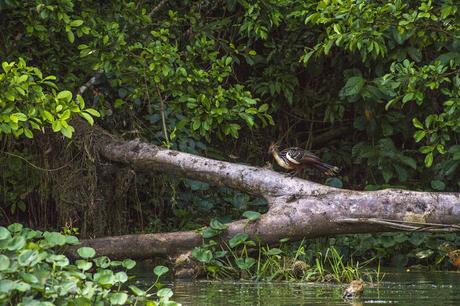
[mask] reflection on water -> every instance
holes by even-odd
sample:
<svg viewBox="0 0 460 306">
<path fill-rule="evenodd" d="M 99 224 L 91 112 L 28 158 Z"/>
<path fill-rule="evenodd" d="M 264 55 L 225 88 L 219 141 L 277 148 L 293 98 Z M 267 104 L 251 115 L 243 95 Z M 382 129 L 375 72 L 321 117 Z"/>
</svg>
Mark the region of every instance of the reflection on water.
<svg viewBox="0 0 460 306">
<path fill-rule="evenodd" d="M 344 286 L 335 284 L 301 283 L 270 283 L 215 281 L 174 282 L 171 286 L 174 292 L 173 300 L 186 305 L 204 306 L 209 305 L 294 305 L 352 305 L 387 304 L 410 305 L 460 305 L 460 272 L 404 272 L 400 273 L 387 273 L 383 282 L 375 286 L 367 285 L 361 302 L 344 302 L 341 297 Z M 141 278 L 146 275 L 139 273 Z"/>
</svg>

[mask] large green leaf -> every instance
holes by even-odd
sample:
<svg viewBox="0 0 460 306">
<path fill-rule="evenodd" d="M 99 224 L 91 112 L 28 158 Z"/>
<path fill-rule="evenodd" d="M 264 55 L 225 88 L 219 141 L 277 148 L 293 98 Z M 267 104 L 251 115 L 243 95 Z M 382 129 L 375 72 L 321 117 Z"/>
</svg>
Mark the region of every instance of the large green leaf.
<svg viewBox="0 0 460 306">
<path fill-rule="evenodd" d="M 93 248 L 89 247 L 82 247 L 78 249 L 77 252 L 80 257 L 85 259 L 92 258 L 96 255 L 96 251 Z"/>
<path fill-rule="evenodd" d="M 239 233 L 237 234 L 229 240 L 229 245 L 232 249 L 233 248 L 243 243 L 249 238 L 248 234 L 244 233 Z"/>
<path fill-rule="evenodd" d="M 361 90 L 365 84 L 365 80 L 360 76 L 353 76 L 348 79 L 344 87 L 342 88 L 341 92 L 342 96 L 346 97 L 351 96 L 357 95 Z"/>
</svg>

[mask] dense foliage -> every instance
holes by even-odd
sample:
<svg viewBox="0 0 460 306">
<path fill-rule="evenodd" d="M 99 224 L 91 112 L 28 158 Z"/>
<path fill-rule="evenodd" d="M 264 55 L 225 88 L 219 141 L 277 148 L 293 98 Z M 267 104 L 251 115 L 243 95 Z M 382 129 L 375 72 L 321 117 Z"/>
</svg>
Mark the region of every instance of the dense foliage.
<svg viewBox="0 0 460 306">
<path fill-rule="evenodd" d="M 80 258 L 73 263 L 64 255 L 60 254 L 56 249 L 71 245 L 77 245 L 80 241 L 74 236 L 66 235 L 56 232 L 43 232 L 24 228 L 21 224 L 15 223 L 7 227 L 0 227 L 0 304 L 5 305 L 77 305 L 81 306 L 92 305 L 179 305 L 169 300 L 172 295 L 171 288 L 162 288 L 158 278 L 168 272 L 168 268 L 161 266 L 155 267 L 154 272 L 156 280 L 150 288 L 143 290 L 132 284 L 125 288 L 128 283 L 128 271 L 136 265 L 135 261 L 128 259 L 121 261 L 112 261 L 105 256 L 95 258 L 95 250 L 89 247 L 81 247 L 77 251 Z M 158 301 L 153 300 L 151 290 L 156 287 Z"/>
<path fill-rule="evenodd" d="M 86 161 L 95 162 L 84 144 L 85 158 L 75 171 L 64 168 L 71 162 L 84 159 L 76 153 L 64 156 L 51 146 L 60 142 L 48 132 L 59 132 L 68 138 L 74 133 L 70 117 L 78 114 L 90 123 L 101 114 L 98 124 L 125 138 L 137 137 L 180 150 L 243 163 L 262 165 L 269 160 L 265 150 L 272 139 L 310 149 L 327 161 L 342 166 L 342 177 L 328 181 L 312 172 L 309 178 L 340 187 L 370 190 L 391 187 L 456 192 L 460 186 L 460 119 L 460 12 L 455 1 L 278 0 L 160 1 L 0 0 L 2 34 L 0 38 L 0 137 L 2 144 L 0 158 L 0 214 L 11 219 L 24 219 L 33 224 L 69 225 L 83 228 L 83 235 L 111 233 L 111 229 L 97 229 L 88 225 L 92 214 L 81 213 L 93 208 L 86 198 L 67 198 L 73 192 L 60 178 L 77 172 L 82 176 L 74 180 L 83 184 L 94 171 L 86 169 Z M 156 178 L 134 177 L 118 207 L 118 222 L 129 230 L 152 231 L 193 228 L 208 224 L 213 215 L 225 221 L 238 217 L 249 208 L 264 212 L 265 202 L 224 188 L 215 189 L 203 183 L 161 176 Z M 79 88 L 96 75 L 100 77 L 81 96 Z M 87 192 L 93 194 L 94 189 L 82 187 Z M 63 173 L 57 180 L 52 173 Z"/>
</svg>

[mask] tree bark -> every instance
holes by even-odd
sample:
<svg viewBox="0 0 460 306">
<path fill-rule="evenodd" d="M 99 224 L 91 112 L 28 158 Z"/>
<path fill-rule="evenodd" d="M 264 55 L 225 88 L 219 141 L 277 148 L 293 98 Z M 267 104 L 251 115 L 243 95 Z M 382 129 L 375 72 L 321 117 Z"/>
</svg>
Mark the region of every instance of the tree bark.
<svg viewBox="0 0 460 306">
<path fill-rule="evenodd" d="M 267 169 L 220 161 L 190 154 L 162 148 L 136 140 L 125 142 L 107 138 L 99 148 L 100 154 L 110 161 L 129 165 L 135 172 L 147 172 L 158 171 L 198 180 L 216 185 L 232 187 L 241 191 L 264 197 L 268 201 L 269 211 L 258 220 L 250 223 L 245 220 L 230 222 L 223 238 L 229 238 L 238 233 L 245 232 L 253 239 L 269 244 L 275 244 L 282 238 L 293 240 L 340 234 L 365 233 L 400 230 L 453 231 L 460 231 L 460 193 L 450 193 L 422 192 L 393 189 L 365 192 L 333 188 L 298 178 L 289 178 L 284 175 Z M 127 257 L 139 259 L 181 253 L 201 244 L 203 240 L 198 233 L 191 231 L 183 232 L 117 236 L 83 241 L 84 245 L 93 247 L 101 255 L 106 255 L 114 258 Z"/>
</svg>

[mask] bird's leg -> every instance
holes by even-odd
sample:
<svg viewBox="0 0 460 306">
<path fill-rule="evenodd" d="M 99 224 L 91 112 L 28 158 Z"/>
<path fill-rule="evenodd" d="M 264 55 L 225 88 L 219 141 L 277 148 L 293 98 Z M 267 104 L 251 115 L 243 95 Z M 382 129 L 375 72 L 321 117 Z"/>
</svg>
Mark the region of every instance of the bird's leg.
<svg viewBox="0 0 460 306">
<path fill-rule="evenodd" d="M 299 173 L 299 169 L 295 169 L 297 170 L 292 171 L 289 173 L 288 173 L 287 177 L 292 178 L 298 175 Z"/>
</svg>

